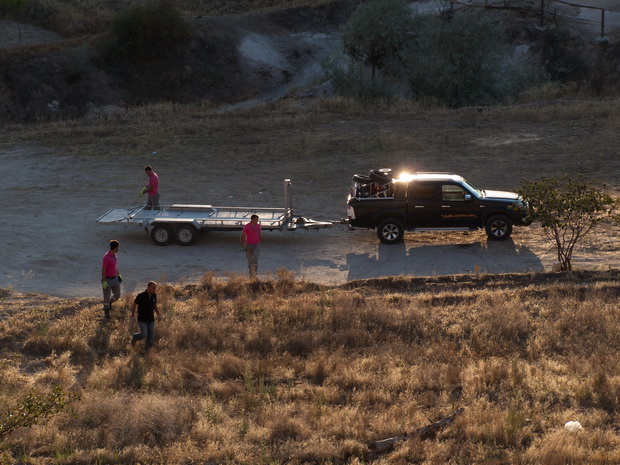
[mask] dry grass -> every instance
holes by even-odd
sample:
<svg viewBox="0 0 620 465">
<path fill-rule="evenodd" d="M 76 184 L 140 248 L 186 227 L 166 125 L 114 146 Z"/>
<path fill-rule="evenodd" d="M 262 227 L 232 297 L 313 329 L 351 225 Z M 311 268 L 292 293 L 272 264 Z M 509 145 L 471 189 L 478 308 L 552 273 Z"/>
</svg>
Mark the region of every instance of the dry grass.
<svg viewBox="0 0 620 465">
<path fill-rule="evenodd" d="M 362 281 L 339 287 L 323 287 L 299 281 L 284 269 L 271 279 L 259 283 L 234 274 L 225 280 L 208 273 L 197 286 L 163 285 L 159 293 L 165 319 L 157 323 L 156 347 L 148 355 L 128 344 L 133 326 L 124 307 L 111 322 L 100 322 L 99 308 L 88 302 L 43 301 L 41 297 L 4 292 L 1 333 L 4 342 L 0 366 L 0 395 L 5 406 L 13 405 L 21 390 L 32 386 L 44 392 L 57 385 L 81 395 L 68 413 L 58 414 L 47 424 L 19 430 L 4 440 L 3 462 L 80 464 L 85 463 L 233 463 L 241 464 L 368 463 L 371 441 L 405 433 L 464 407 L 465 413 L 433 441 L 405 441 L 375 462 L 384 464 L 495 463 L 517 464 L 618 463 L 620 438 L 616 421 L 620 408 L 620 340 L 619 273 L 487 275 L 433 278 L 393 278 Z M 585 428 L 581 433 L 566 433 L 563 423 L 577 419 Z"/>
</svg>

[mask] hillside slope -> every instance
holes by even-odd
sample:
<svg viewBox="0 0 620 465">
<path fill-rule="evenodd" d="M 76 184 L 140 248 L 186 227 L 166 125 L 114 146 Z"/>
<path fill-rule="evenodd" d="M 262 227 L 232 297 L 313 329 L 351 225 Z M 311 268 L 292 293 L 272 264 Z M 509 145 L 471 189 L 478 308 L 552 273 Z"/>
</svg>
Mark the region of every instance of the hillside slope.
<svg viewBox="0 0 620 465">
<path fill-rule="evenodd" d="M 3 72 L 0 78 L 0 124 L 10 122 L 33 122 L 38 120 L 80 117 L 106 105 L 129 105 L 147 102 L 167 101 L 184 102 L 210 101 L 216 104 L 241 102 L 252 98 L 269 99 L 284 95 L 290 90 L 303 88 L 322 76 L 321 61 L 338 46 L 337 29 L 353 9 L 356 2 L 347 0 L 310 7 L 286 9 L 253 14 L 186 18 L 191 28 L 191 40 L 186 48 L 164 57 L 139 64 L 125 63 L 121 66 L 103 61 L 97 51 L 106 35 L 64 39 L 50 32 L 26 25 L 4 22 L 0 39 L 0 62 Z M 23 32 L 19 40 L 18 29 Z"/>
</svg>

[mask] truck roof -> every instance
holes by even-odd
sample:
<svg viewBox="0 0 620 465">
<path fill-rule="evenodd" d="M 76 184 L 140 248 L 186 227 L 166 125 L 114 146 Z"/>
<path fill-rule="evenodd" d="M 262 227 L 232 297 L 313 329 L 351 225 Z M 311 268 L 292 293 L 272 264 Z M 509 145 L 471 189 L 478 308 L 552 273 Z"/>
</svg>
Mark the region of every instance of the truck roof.
<svg viewBox="0 0 620 465">
<path fill-rule="evenodd" d="M 451 173 L 443 172 L 418 172 L 410 174 L 402 174 L 393 180 L 399 182 L 409 182 L 415 180 L 448 180 L 458 182 L 462 182 L 465 180 L 462 176 Z"/>
</svg>

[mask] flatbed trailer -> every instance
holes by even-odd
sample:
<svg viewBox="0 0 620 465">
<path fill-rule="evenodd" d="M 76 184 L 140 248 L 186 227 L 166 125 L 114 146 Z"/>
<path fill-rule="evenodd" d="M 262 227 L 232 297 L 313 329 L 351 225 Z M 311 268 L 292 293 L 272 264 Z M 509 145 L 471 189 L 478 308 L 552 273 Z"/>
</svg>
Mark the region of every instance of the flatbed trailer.
<svg viewBox="0 0 620 465">
<path fill-rule="evenodd" d="M 249 222 L 252 215 L 257 214 L 263 230 L 293 231 L 299 229 L 317 229 L 329 227 L 340 222 L 328 221 L 316 221 L 294 214 L 292 203 L 292 184 L 290 179 L 284 179 L 284 186 L 285 208 L 244 207 L 221 207 L 208 205 L 176 204 L 165 206 L 161 206 L 157 209 L 150 209 L 145 205 L 137 207 L 124 209 L 112 209 L 97 219 L 97 223 L 108 224 L 135 224 L 141 226 L 151 238 L 155 244 L 163 246 L 169 244 L 173 238 L 181 245 L 188 246 L 194 243 L 199 231 L 204 230 L 232 231 L 241 229 Z"/>
</svg>

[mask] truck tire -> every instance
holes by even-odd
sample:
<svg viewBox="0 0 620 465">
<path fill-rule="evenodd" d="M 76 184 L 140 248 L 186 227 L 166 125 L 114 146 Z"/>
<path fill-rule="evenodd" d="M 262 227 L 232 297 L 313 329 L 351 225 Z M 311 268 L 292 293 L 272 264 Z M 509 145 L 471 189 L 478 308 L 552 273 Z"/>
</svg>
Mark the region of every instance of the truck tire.
<svg viewBox="0 0 620 465">
<path fill-rule="evenodd" d="M 498 214 L 492 216 L 488 218 L 485 224 L 485 228 L 487 236 L 491 240 L 495 240 L 499 241 L 508 239 L 512 232 L 513 225 L 511 220 L 505 215 Z"/>
<path fill-rule="evenodd" d="M 363 184 L 368 184 L 372 182 L 370 178 L 370 177 L 364 175 L 356 174 L 353 177 L 353 181 L 360 184 L 365 185 Z"/>
<path fill-rule="evenodd" d="M 173 231 L 171 226 L 167 224 L 158 224 L 153 227 L 150 235 L 152 240 L 155 244 L 160 246 L 164 246 L 169 244 L 172 238 L 172 233 Z"/>
<path fill-rule="evenodd" d="M 403 240 L 404 236 L 404 228 L 401 222 L 397 220 L 393 219 L 384 219 L 377 227 L 377 235 L 381 242 L 385 244 L 395 244 Z"/>
<path fill-rule="evenodd" d="M 190 225 L 182 225 L 177 227 L 175 231 L 175 238 L 178 244 L 184 246 L 190 246 L 195 242 L 197 234 L 197 229 Z"/>
</svg>

